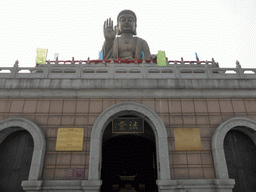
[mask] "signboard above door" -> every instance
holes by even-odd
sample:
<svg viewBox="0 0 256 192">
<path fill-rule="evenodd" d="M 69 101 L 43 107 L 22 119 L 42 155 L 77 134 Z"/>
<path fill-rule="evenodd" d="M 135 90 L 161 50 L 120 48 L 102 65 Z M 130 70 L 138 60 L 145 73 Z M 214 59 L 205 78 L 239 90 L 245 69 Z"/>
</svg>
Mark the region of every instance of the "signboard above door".
<svg viewBox="0 0 256 192">
<path fill-rule="evenodd" d="M 144 120 L 140 118 L 117 118 L 112 121 L 112 133 L 144 133 Z"/>
</svg>

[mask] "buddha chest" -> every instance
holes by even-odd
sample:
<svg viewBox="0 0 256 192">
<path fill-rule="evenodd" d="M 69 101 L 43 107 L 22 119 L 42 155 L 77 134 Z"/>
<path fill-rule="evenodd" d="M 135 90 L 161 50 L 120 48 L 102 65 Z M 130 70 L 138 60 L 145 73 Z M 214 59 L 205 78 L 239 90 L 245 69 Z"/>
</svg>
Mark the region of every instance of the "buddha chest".
<svg viewBox="0 0 256 192">
<path fill-rule="evenodd" d="M 136 38 L 132 37 L 128 38 L 119 38 L 118 41 L 118 49 L 119 53 L 125 52 L 129 52 L 133 53 L 135 52 L 136 42 Z"/>
</svg>

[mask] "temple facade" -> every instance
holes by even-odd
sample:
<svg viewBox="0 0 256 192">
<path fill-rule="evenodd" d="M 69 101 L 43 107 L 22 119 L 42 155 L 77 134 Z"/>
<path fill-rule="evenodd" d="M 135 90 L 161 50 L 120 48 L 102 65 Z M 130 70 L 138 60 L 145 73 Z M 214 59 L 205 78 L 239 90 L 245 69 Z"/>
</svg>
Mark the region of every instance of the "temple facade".
<svg viewBox="0 0 256 192">
<path fill-rule="evenodd" d="M 210 192 L 256 191 L 256 156 L 256 69 L 241 68 L 238 62 L 235 68 L 220 68 L 212 61 L 198 64 L 189 64 L 173 62 L 166 66 L 159 66 L 155 63 L 104 63 L 56 64 L 48 64 L 32 68 L 19 67 L 17 63 L 12 67 L 0 68 L 0 119 L 0 191 L 22 191 L 31 192 L 40 191 L 44 192 L 53 191 L 79 192 L 86 191 L 133 191 Z M 67 130 L 71 131 L 64 137 L 60 131 Z M 70 145 L 81 145 L 81 150 Z M 125 130 L 117 132 L 113 129 L 121 129 Z M 126 122 L 127 127 L 120 125 Z"/>
</svg>

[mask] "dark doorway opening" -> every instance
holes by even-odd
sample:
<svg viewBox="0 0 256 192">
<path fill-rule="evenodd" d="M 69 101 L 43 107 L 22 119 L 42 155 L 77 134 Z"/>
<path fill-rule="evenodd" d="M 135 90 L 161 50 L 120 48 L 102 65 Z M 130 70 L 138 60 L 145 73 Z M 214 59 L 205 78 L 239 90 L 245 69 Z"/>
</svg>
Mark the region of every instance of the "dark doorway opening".
<svg viewBox="0 0 256 192">
<path fill-rule="evenodd" d="M 4 140 L 0 145 L 0 192 L 8 192 L 12 191 L 19 192 L 25 191 L 22 189 L 21 182 L 24 180 L 28 180 L 29 173 L 32 157 L 34 147 L 33 140 L 32 136 L 26 131 L 18 131 L 11 134 L 7 137 Z"/>
<path fill-rule="evenodd" d="M 244 191 L 249 192 L 256 192 L 256 148 L 255 144 L 245 133 L 235 130 L 230 130 L 225 137 L 224 142 L 224 148 L 227 166 L 228 168 L 229 178 L 235 179 L 235 185 L 233 191 L 236 192 L 240 192 Z"/>
<path fill-rule="evenodd" d="M 145 125 L 145 132 L 138 134 L 111 134 L 112 123 L 110 123 L 106 129 L 103 136 L 102 153 L 102 159 L 101 180 L 103 181 L 101 191 L 152 191 L 156 192 L 157 190 L 156 179 L 157 181 L 156 159 L 156 155 L 155 138 L 152 130 L 146 122 Z"/>
</svg>

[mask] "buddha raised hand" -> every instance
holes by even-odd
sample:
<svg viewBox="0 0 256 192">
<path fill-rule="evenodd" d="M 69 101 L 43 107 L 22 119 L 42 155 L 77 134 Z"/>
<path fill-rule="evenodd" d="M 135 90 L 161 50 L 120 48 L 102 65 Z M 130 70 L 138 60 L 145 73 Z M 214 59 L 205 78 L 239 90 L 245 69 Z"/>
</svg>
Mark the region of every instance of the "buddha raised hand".
<svg viewBox="0 0 256 192">
<path fill-rule="evenodd" d="M 144 53 L 144 59 L 149 61 L 151 54 L 148 45 L 146 41 L 138 37 L 133 37 L 136 35 L 137 19 L 135 13 L 129 10 L 124 10 L 119 13 L 117 20 L 117 26 L 113 27 L 113 22 L 111 18 L 107 19 L 104 23 L 103 29 L 104 33 L 105 41 L 102 49 L 103 55 L 106 59 L 118 59 L 119 57 L 123 60 L 134 60 L 136 56 L 138 60 L 142 59 L 142 50 Z M 121 35 L 117 38 L 116 35 Z"/>
</svg>

